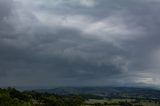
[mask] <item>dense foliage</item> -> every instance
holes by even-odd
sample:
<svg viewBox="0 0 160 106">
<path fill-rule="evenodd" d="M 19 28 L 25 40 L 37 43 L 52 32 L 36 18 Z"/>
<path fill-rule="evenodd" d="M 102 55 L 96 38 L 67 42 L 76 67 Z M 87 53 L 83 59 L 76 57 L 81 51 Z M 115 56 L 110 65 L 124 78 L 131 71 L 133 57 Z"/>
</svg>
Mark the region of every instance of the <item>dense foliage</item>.
<svg viewBox="0 0 160 106">
<path fill-rule="evenodd" d="M 20 92 L 13 88 L 9 88 L 7 89 L 0 89 L 0 106 L 32 106 L 32 99 L 30 95 L 27 95 Z"/>
<path fill-rule="evenodd" d="M 79 96 L 60 96 L 52 94 L 44 93 L 39 93 L 34 91 L 22 92 L 19 91 L 13 88 L 10 88 L 6 89 L 0 89 L 0 106 L 79 106 L 83 105 L 84 101 L 84 99 Z"/>
</svg>

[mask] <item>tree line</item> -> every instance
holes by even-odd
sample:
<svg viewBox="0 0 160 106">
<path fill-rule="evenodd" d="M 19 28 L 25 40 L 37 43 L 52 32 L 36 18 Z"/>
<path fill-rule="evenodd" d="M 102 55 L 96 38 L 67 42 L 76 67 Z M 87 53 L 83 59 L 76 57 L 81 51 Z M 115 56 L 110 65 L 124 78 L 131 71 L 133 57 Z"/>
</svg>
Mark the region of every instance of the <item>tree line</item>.
<svg viewBox="0 0 160 106">
<path fill-rule="evenodd" d="M 6 89 L 0 89 L 0 106 L 82 106 L 84 105 L 84 101 L 85 101 L 81 96 L 75 95 L 65 96 L 61 96 L 53 94 L 45 93 L 41 93 L 33 91 L 25 91 L 21 92 L 17 90 L 14 88 L 8 88 Z"/>
</svg>

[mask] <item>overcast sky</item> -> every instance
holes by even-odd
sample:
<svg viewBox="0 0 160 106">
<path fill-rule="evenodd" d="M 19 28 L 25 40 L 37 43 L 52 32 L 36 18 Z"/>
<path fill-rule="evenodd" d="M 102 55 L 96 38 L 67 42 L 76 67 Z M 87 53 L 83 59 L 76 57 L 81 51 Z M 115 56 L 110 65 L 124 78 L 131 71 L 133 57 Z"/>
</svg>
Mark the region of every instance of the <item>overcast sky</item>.
<svg viewBox="0 0 160 106">
<path fill-rule="evenodd" d="M 160 5 L 160 0 L 0 0 L 0 86 L 36 86 L 34 87 L 43 86 L 51 87 L 58 86 L 155 86 L 160 87 Z"/>
</svg>

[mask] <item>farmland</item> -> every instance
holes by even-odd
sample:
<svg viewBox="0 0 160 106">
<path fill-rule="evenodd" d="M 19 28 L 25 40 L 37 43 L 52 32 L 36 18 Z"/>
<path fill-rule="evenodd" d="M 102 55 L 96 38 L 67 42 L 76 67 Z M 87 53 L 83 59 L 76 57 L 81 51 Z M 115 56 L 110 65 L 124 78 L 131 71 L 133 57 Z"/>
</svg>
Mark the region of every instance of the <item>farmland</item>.
<svg viewBox="0 0 160 106">
<path fill-rule="evenodd" d="M 129 99 L 100 99 L 102 100 L 94 99 L 90 99 L 86 101 L 85 104 L 87 106 L 160 106 L 160 102 L 152 100 L 143 100 Z"/>
</svg>

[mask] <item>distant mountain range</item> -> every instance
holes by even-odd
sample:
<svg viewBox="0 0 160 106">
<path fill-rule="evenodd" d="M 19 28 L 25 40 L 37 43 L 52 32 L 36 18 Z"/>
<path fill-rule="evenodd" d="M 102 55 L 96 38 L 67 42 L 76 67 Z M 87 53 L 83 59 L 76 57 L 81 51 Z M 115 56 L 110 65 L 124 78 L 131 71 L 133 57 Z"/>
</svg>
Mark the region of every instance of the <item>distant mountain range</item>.
<svg viewBox="0 0 160 106">
<path fill-rule="evenodd" d="M 149 88 L 143 88 L 127 87 L 58 87 L 60 88 L 48 89 L 39 89 L 35 91 L 41 92 L 54 93 L 54 94 L 63 95 L 89 95 L 91 97 L 97 96 L 100 97 L 104 97 L 102 98 L 106 97 L 123 98 L 143 98 L 148 99 L 146 98 L 155 99 L 160 99 L 160 90 Z"/>
</svg>

